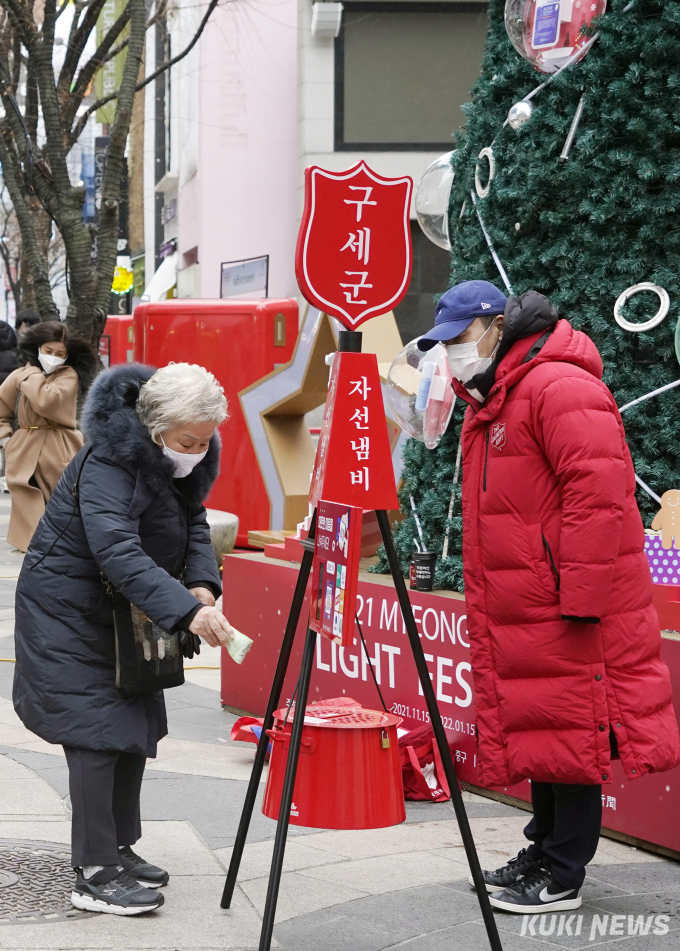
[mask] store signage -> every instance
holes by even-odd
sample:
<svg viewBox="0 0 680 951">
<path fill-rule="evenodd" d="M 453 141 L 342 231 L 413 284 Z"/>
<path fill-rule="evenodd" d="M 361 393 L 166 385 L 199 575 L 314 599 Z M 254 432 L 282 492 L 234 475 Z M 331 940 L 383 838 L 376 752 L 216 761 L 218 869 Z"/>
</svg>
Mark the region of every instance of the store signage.
<svg viewBox="0 0 680 951">
<path fill-rule="evenodd" d="M 252 298 L 268 297 L 268 271 L 269 255 L 256 258 L 222 263 L 221 270 L 220 297 L 225 298 L 242 296 Z"/>
<path fill-rule="evenodd" d="M 168 202 L 164 203 L 161 209 L 161 222 L 163 225 L 167 224 L 176 217 L 177 206 L 177 202 L 176 198 L 172 198 Z"/>
<path fill-rule="evenodd" d="M 305 169 L 305 205 L 296 248 L 296 276 L 302 294 L 309 303 L 337 319 L 352 331 L 366 320 L 389 311 L 398 305 L 408 290 L 412 264 L 410 226 L 411 177 L 391 179 L 378 175 L 362 161 L 347 171 L 333 172 L 315 166 Z"/>
<path fill-rule="evenodd" d="M 356 607 L 356 592 L 358 581 L 363 513 L 361 508 L 321 500 L 318 504 L 311 592 L 310 627 L 333 642 L 343 647 L 349 647 L 353 644 Z"/>
<path fill-rule="evenodd" d="M 309 502 L 315 506 L 323 499 L 365 509 L 397 509 L 398 502 L 377 360 L 374 354 L 339 352 L 334 358 L 312 478 Z"/>
</svg>

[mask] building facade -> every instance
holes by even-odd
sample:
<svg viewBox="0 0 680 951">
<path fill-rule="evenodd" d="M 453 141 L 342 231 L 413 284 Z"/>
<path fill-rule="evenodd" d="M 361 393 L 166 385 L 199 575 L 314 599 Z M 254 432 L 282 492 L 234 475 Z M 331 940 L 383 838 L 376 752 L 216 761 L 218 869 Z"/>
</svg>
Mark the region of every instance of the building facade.
<svg viewBox="0 0 680 951">
<path fill-rule="evenodd" d="M 463 122 L 462 106 L 479 71 L 486 28 L 486 3 L 455 0 L 348 0 L 345 4 L 296 0 L 232 2 L 217 7 L 193 51 L 166 75 L 146 86 L 144 106 L 144 291 L 151 296 L 220 297 L 223 264 L 266 257 L 267 282 L 254 296 L 297 296 L 293 254 L 303 201 L 303 169 L 311 164 L 342 171 L 362 159 L 385 176 L 410 175 L 416 184 L 431 161 L 451 148 L 451 135 Z M 412 339 L 432 317 L 432 295 L 447 288 L 449 255 L 425 239 L 414 220 L 414 272 L 409 293 L 396 314 L 403 339 Z M 205 10 L 179 4 L 153 32 L 147 45 L 146 72 L 187 46 Z"/>
</svg>

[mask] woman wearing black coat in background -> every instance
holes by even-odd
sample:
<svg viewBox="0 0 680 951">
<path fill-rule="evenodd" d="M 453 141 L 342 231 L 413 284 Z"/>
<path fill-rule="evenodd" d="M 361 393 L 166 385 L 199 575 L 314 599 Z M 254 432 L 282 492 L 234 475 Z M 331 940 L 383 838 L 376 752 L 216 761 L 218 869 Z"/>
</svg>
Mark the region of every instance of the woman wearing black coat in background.
<svg viewBox="0 0 680 951">
<path fill-rule="evenodd" d="M 0 322 L 0 385 L 6 380 L 10 373 L 19 366 L 15 349 L 17 346 L 17 341 L 14 329 L 7 322 Z"/>
<path fill-rule="evenodd" d="M 115 686 L 116 664 L 112 606 L 101 575 L 164 631 L 188 630 L 203 637 L 213 646 L 225 643 L 232 629 L 214 605 L 222 590 L 203 503 L 218 473 L 220 446 L 216 428 L 226 417 L 226 399 L 214 377 L 201 367 L 178 363 L 157 371 L 138 365 L 121 365 L 101 374 L 93 385 L 82 417 L 87 443 L 65 470 L 31 542 L 18 582 L 16 604 L 14 706 L 25 726 L 50 743 L 63 744 L 68 764 L 72 810 L 72 861 L 78 875 L 71 899 L 77 908 L 128 915 L 159 908 L 164 898 L 151 888 L 167 883 L 167 873 L 143 860 L 130 849 L 141 835 L 139 797 L 146 757 L 155 757 L 157 742 L 168 732 L 162 691 L 125 698 Z"/>
</svg>

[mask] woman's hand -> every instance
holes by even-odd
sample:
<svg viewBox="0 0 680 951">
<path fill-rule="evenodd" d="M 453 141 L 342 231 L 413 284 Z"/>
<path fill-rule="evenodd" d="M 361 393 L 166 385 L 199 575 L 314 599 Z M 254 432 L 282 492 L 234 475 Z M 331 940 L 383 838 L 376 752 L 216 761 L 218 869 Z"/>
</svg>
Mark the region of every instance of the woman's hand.
<svg viewBox="0 0 680 951">
<path fill-rule="evenodd" d="M 194 596 L 202 603 L 207 606 L 211 607 L 215 607 L 215 597 L 210 589 L 203 587 L 191 587 L 189 589 Z"/>
<path fill-rule="evenodd" d="M 233 639 L 233 629 L 222 613 L 212 606 L 204 606 L 197 612 L 189 626 L 189 632 L 201 636 L 211 647 L 226 646 L 229 640 Z"/>
</svg>

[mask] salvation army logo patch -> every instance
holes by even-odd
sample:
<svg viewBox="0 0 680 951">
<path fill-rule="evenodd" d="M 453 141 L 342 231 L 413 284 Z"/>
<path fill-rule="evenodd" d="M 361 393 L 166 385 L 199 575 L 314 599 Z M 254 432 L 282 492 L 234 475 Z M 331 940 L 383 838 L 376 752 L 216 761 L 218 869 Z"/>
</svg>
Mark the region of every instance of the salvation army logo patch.
<svg viewBox="0 0 680 951">
<path fill-rule="evenodd" d="M 506 423 L 497 423 L 492 426 L 490 439 L 492 447 L 498 450 L 502 450 L 506 444 Z"/>
</svg>

